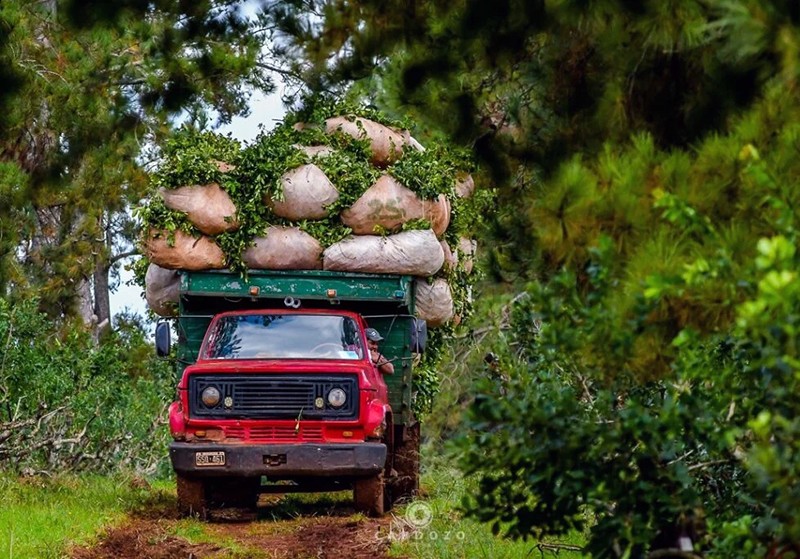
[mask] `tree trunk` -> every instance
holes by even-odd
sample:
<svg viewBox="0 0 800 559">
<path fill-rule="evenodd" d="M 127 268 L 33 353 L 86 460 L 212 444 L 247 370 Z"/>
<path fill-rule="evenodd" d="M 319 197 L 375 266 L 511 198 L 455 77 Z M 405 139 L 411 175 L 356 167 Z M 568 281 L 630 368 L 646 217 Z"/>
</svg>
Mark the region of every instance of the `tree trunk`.
<svg viewBox="0 0 800 559">
<path fill-rule="evenodd" d="M 86 279 L 81 279 L 78 283 L 76 290 L 77 306 L 78 306 L 77 311 L 82 320 L 85 325 L 93 327 L 97 323 L 93 311 L 91 283 Z"/>
<path fill-rule="evenodd" d="M 110 321 L 110 306 L 109 283 L 109 266 L 107 262 L 98 262 L 94 272 L 94 313 L 97 317 L 98 325 L 102 325 L 105 321 Z"/>
</svg>

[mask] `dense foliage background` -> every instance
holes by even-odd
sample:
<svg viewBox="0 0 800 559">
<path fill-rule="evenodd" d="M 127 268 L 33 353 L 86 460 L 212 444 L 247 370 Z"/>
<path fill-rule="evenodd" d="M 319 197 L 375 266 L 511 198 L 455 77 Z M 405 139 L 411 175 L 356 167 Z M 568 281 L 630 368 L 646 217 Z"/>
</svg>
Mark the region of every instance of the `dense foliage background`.
<svg viewBox="0 0 800 559">
<path fill-rule="evenodd" d="M 0 298 L 0 451 L 0 467 L 4 470 L 28 475 L 83 471 L 108 473 L 124 471 L 142 474 L 166 474 L 169 468 L 166 454 L 167 430 L 167 405 L 173 399 L 175 378 L 174 371 L 165 360 L 157 360 L 140 319 L 121 316 L 117 317 L 115 331 L 98 342 L 79 322 L 57 330 L 45 315 L 37 310 L 38 300 L 32 299 L 12 306 Z"/>
<path fill-rule="evenodd" d="M 688 536 L 695 549 L 717 557 L 797 556 L 800 535 L 795 513 L 800 497 L 797 322 L 800 311 L 797 241 L 800 128 L 800 7 L 789 0 L 545 1 L 422 0 L 406 2 L 288 0 L 263 4 L 279 68 L 298 90 L 342 94 L 374 104 L 391 116 L 411 116 L 422 144 L 442 133 L 471 150 L 481 164 L 481 188 L 497 190 L 497 206 L 479 226 L 489 282 L 475 295 L 483 310 L 453 347 L 439 403 L 430 423 L 447 439 L 457 434 L 456 457 L 477 488 L 463 509 L 511 537 L 528 538 L 587 529 L 592 557 L 640 557 Z M 4 94 L 1 102 L 27 108 L 28 130 L 56 115 L 49 137 L 6 126 L 0 171 L 3 257 L 0 281 L 10 314 L 46 276 L 43 309 L 67 316 L 73 283 L 91 251 L 62 233 L 57 247 L 79 248 L 77 260 L 57 259 L 59 251 L 41 252 L 35 231 L 75 233 L 75 220 L 67 227 L 16 228 L 17 216 L 33 216 L 29 200 L 55 200 L 32 208 L 75 208 L 69 216 L 93 215 L 83 203 L 92 200 L 120 209 L 118 192 L 77 186 L 139 183 L 87 172 L 132 160 L 135 126 L 120 144 L 106 142 L 108 127 L 127 123 L 147 107 L 176 115 L 170 92 L 204 82 L 188 78 L 160 85 L 136 102 L 127 88 L 110 95 L 135 115 L 94 104 L 72 106 L 50 92 L 16 87 L 26 95 Z M 57 86 L 61 81 L 47 79 L 71 50 L 26 66 L 14 61 L 16 41 L 40 37 L 28 11 L 3 5 L 0 16 L 12 32 L 0 42 L 3 71 L 22 83 Z M 96 87 L 68 88 L 73 101 L 87 101 L 111 79 L 93 72 L 103 61 L 85 63 Z M 107 22 L 142 12 L 136 1 L 98 17 L 102 33 L 121 30 Z M 59 166 L 26 167 L 40 145 L 54 145 Z M 75 115 L 119 116 L 73 136 Z M 136 47 L 126 44 L 103 60 L 128 52 L 129 68 L 139 68 Z M 25 158 L 9 148 L 30 138 L 67 138 L 67 143 L 23 142 Z M 12 421 L 16 400 L 5 398 L 7 417 Z M 485 349 L 498 355 L 485 367 L 480 356 Z M 198 86 L 195 92 L 224 92 L 226 87 Z M 171 74 L 156 69 L 141 85 Z M 39 398 L 16 397 L 33 411 Z M 54 274 L 41 276 L 36 266 L 45 262 Z M 165 8 L 158 2 L 142 4 L 158 13 Z M 101 151 L 72 151 L 87 144 Z M 257 66 L 242 61 L 243 74 Z"/>
<path fill-rule="evenodd" d="M 109 290 L 117 286 L 120 261 L 135 253 L 136 224 L 128 211 L 143 197 L 149 184 L 148 174 L 158 155 L 157 145 L 170 136 L 179 120 L 205 125 L 247 114 L 252 91 L 270 92 L 273 86 L 267 66 L 271 56 L 263 49 L 269 30 L 243 12 L 242 1 L 224 0 L 195 3 L 154 2 L 133 0 L 119 3 L 48 0 L 40 2 L 9 0 L 0 4 L 0 73 L 6 75 L 0 100 L 4 112 L 0 128 L 0 294 L 16 302 L 37 293 L 41 308 L 54 318 L 79 316 L 96 329 L 109 321 Z"/>
</svg>

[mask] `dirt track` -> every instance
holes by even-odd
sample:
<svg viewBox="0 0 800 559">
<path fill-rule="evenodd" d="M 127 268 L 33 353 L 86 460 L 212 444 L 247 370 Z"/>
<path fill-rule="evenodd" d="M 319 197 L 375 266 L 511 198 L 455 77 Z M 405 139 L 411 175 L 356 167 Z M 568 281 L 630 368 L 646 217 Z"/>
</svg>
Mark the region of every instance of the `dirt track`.
<svg viewBox="0 0 800 559">
<path fill-rule="evenodd" d="M 260 508 L 256 520 L 241 522 L 214 522 L 201 525 L 179 519 L 173 502 L 161 502 L 134 513 L 122 525 L 108 529 L 94 546 L 73 548 L 68 556 L 72 559 L 178 559 L 302 559 L 348 558 L 361 559 L 386 558 L 390 543 L 389 534 L 393 516 L 370 520 L 354 513 L 351 507 L 343 503 L 283 506 L 279 500 Z M 191 532 L 193 541 L 214 543 L 191 543 L 179 534 Z"/>
</svg>

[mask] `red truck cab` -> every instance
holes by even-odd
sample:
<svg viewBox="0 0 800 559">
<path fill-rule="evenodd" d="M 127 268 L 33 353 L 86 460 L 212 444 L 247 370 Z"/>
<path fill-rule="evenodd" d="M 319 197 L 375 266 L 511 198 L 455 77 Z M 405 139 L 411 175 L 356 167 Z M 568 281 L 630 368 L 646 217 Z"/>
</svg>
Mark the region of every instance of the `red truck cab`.
<svg viewBox="0 0 800 559">
<path fill-rule="evenodd" d="M 386 383 L 370 360 L 365 335 L 366 324 L 359 314 L 344 310 L 319 309 L 305 310 L 282 309 L 223 312 L 213 317 L 195 363 L 185 368 L 178 386 L 178 400 L 170 406 L 169 421 L 173 441 L 169 452 L 178 480 L 178 497 L 183 509 L 205 515 L 218 488 L 228 495 L 216 495 L 217 505 L 252 506 L 259 493 L 262 476 L 271 481 L 292 481 L 296 486 L 355 483 L 357 503 L 371 513 L 383 512 L 368 504 L 379 496 L 359 496 L 359 484 L 372 487 L 386 465 L 387 447 L 383 441 L 391 411 Z"/>
<path fill-rule="evenodd" d="M 414 318 L 416 296 L 413 278 L 407 276 L 314 270 L 250 270 L 244 275 L 227 270 L 179 271 L 178 303 L 174 317 L 160 321 L 156 327 L 156 349 L 159 356 L 173 358 L 179 378 L 176 401 L 170 406 L 169 421 L 173 441 L 168 448 L 177 480 L 178 507 L 182 514 L 213 518 L 219 509 L 255 510 L 259 494 L 310 491 L 353 490 L 356 509 L 378 516 L 398 500 L 412 498 L 419 488 L 419 424 L 413 412 L 414 366 L 424 349 L 427 334 L 425 322 Z M 366 337 L 367 324 L 379 334 L 381 354 L 393 364 L 394 373 L 383 376 L 371 362 Z M 177 333 L 177 344 L 171 345 L 171 334 Z"/>
</svg>

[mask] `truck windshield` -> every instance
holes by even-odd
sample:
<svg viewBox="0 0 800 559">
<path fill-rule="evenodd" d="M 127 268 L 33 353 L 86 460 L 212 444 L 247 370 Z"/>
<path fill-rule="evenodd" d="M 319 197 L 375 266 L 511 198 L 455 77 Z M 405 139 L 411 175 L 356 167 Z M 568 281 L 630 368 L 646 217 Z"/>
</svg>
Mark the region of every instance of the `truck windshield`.
<svg viewBox="0 0 800 559">
<path fill-rule="evenodd" d="M 364 356 L 358 324 L 352 318 L 341 316 L 301 314 L 248 314 L 224 316 L 217 320 L 202 351 L 204 359 L 230 359 L 295 358 L 316 359 L 323 358 L 357 360 Z"/>
</svg>

